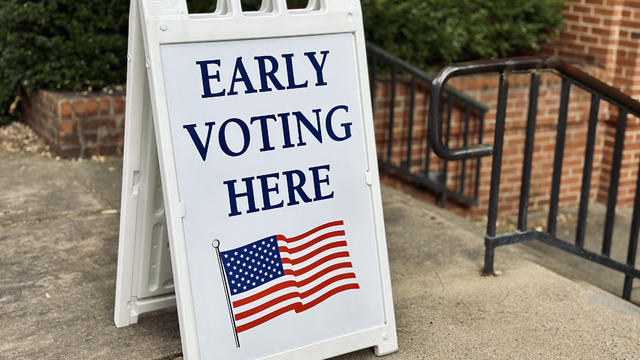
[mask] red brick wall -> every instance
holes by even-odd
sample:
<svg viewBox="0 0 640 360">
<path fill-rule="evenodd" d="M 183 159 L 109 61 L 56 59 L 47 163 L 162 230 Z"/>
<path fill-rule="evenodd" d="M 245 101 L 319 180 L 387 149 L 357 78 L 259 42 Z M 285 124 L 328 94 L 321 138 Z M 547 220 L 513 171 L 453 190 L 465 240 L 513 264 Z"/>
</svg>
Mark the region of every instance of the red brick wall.
<svg viewBox="0 0 640 360">
<path fill-rule="evenodd" d="M 601 80 L 606 82 L 637 98 L 640 96 L 640 60 L 638 53 L 640 42 L 640 1 L 612 0 L 569 0 L 563 12 L 565 19 L 564 26 L 557 40 L 551 44 L 544 47 L 543 52 L 549 54 L 558 55 L 571 61 L 596 65 L 604 70 Z"/>
<path fill-rule="evenodd" d="M 39 90 L 27 99 L 23 107 L 23 112 L 26 122 L 49 144 L 52 151 L 63 157 L 87 157 L 93 155 L 121 155 L 123 150 L 124 128 L 124 94 L 106 95 L 84 94 L 78 93 L 64 93 Z"/>
</svg>

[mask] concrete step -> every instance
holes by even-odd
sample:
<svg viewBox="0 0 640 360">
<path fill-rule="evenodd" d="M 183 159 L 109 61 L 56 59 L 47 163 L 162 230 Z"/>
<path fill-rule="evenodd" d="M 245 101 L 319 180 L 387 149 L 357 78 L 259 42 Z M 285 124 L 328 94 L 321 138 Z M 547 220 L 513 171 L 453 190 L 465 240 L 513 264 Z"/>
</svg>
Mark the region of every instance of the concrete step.
<svg viewBox="0 0 640 360">
<path fill-rule="evenodd" d="M 523 250 L 523 257 L 550 269 L 559 274 L 573 280 L 592 284 L 617 296 L 621 296 L 624 279 L 623 274 L 593 262 L 585 260 L 539 242 L 530 242 L 530 243 L 516 245 Z M 600 254 L 602 247 L 606 209 L 606 205 L 596 202 L 589 204 L 584 249 Z M 611 259 L 626 264 L 632 215 L 630 210 L 624 209 L 616 213 L 612 238 Z M 557 232 L 558 238 L 570 243 L 575 243 L 578 209 L 563 209 L 559 217 Z M 546 225 L 547 213 L 539 213 L 530 215 L 530 221 L 534 227 Z M 631 301 L 636 304 L 640 304 L 640 282 L 635 279 L 632 294 Z"/>
</svg>

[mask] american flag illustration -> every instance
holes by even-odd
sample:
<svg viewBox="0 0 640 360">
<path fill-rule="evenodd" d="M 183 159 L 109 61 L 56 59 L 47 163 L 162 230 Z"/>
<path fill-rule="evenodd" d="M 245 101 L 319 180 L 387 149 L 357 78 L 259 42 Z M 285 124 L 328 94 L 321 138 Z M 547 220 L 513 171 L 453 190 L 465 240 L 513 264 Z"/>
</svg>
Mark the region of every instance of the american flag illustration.
<svg viewBox="0 0 640 360">
<path fill-rule="evenodd" d="M 359 288 L 350 258 L 344 228 L 344 222 L 340 220 L 320 225 L 302 234 L 292 237 L 274 235 L 231 250 L 220 252 L 220 260 L 222 261 L 237 333 L 249 330 L 281 315 L 292 311 L 298 313 L 305 311 L 342 292 Z"/>
</svg>

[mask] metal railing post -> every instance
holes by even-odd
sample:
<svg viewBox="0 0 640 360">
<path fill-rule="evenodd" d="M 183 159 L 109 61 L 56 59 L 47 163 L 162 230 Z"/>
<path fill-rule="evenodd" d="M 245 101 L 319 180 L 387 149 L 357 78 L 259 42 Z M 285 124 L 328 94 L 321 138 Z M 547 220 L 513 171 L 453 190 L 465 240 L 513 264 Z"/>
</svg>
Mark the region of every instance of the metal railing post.
<svg viewBox="0 0 640 360">
<path fill-rule="evenodd" d="M 490 193 L 488 207 L 488 218 L 485 245 L 485 258 L 484 273 L 493 273 L 494 246 L 490 243 L 496 234 L 498 209 L 499 203 L 499 193 L 502 158 L 503 143 L 508 95 L 509 84 L 508 77 L 501 71 L 499 82 L 498 98 L 496 120 L 493 150 L 493 155 L 491 179 Z"/>
</svg>

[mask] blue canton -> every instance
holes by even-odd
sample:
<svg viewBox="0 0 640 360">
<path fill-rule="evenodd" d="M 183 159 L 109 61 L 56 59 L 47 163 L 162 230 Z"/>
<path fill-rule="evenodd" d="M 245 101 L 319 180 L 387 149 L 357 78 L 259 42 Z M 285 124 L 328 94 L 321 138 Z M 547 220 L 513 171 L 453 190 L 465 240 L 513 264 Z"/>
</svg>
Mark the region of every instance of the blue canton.
<svg viewBox="0 0 640 360">
<path fill-rule="evenodd" d="M 284 272 L 276 238 L 274 235 L 251 243 L 245 246 L 226 251 L 220 253 L 231 295 L 236 295 L 252 289 L 280 277 L 284 276 Z"/>
</svg>

